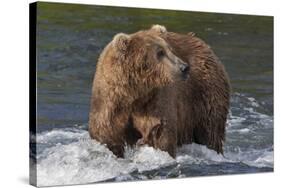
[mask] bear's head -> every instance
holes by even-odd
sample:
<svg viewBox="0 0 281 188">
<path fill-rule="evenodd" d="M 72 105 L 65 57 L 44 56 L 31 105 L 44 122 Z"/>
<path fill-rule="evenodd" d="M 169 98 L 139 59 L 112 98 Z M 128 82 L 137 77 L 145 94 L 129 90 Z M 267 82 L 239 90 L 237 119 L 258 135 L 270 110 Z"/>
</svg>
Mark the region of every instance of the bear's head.
<svg viewBox="0 0 281 188">
<path fill-rule="evenodd" d="M 148 92 L 155 88 L 159 88 L 167 86 L 178 81 L 187 79 L 189 72 L 189 65 L 174 54 L 169 44 L 156 33 L 147 31 L 140 31 L 131 35 L 122 33 L 116 34 L 113 39 L 104 50 L 100 58 L 99 63 L 102 68 L 106 81 L 111 84 L 117 86 L 121 86 L 125 88 L 129 88 L 136 91 Z M 161 25 L 160 32 L 166 32 L 165 28 Z"/>
</svg>

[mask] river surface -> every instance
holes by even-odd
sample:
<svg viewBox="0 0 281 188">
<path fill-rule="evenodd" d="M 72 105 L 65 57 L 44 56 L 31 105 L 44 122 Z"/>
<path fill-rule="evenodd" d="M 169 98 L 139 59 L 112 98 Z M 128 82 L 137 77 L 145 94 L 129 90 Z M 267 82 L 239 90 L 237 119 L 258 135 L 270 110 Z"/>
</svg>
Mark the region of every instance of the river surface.
<svg viewBox="0 0 281 188">
<path fill-rule="evenodd" d="M 47 3 L 38 3 L 37 34 L 37 134 L 32 136 L 32 152 L 36 151 L 38 155 L 32 157 L 37 159 L 37 182 L 39 186 L 88 183 L 104 181 L 123 181 L 216 175 L 267 172 L 272 172 L 274 164 L 273 156 L 274 152 L 273 141 L 273 17 L 206 13 L 127 8 Z M 131 33 L 148 28 L 154 24 L 160 24 L 166 26 L 168 30 L 181 33 L 193 32 L 209 44 L 223 63 L 230 77 L 232 89 L 231 106 L 226 129 L 226 141 L 224 146 L 225 156 L 219 155 L 203 146 L 196 144 L 185 145 L 178 149 L 176 159 L 172 158 L 165 152 L 146 146 L 138 148 L 126 148 L 125 158 L 116 158 L 107 148 L 96 141 L 90 139 L 87 130 L 89 109 L 92 81 L 98 56 L 106 44 L 111 41 L 113 36 L 118 32 Z"/>
</svg>

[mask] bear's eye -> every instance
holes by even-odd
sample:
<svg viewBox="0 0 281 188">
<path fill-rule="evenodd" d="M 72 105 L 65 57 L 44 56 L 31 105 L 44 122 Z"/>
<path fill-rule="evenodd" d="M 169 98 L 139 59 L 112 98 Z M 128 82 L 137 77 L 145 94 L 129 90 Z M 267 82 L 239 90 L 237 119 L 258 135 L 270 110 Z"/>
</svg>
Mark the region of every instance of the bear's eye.
<svg viewBox="0 0 281 188">
<path fill-rule="evenodd" d="M 165 51 L 162 49 L 161 49 L 157 51 L 157 58 L 160 59 L 164 57 L 165 55 Z"/>
</svg>

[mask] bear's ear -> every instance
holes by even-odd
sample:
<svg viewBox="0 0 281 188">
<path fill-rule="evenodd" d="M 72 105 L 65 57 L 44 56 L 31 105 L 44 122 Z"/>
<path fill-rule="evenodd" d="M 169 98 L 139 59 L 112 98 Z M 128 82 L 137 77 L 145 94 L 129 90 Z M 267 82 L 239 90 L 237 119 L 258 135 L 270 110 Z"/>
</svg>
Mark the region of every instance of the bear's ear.
<svg viewBox="0 0 281 188">
<path fill-rule="evenodd" d="M 157 25 L 153 25 L 150 30 L 157 31 L 155 32 L 162 33 L 166 33 L 167 31 L 166 27 L 161 25 L 155 24 Z"/>
<path fill-rule="evenodd" d="M 118 51 L 122 52 L 126 51 L 130 40 L 130 36 L 126 34 L 122 33 L 119 33 L 115 35 L 113 39 L 113 45 Z"/>
</svg>

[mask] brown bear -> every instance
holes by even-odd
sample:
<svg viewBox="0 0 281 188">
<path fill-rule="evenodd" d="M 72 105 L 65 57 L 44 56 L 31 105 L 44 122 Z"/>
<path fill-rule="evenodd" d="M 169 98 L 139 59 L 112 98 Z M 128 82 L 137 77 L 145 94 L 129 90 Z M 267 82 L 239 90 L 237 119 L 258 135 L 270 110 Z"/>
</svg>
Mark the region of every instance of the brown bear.
<svg viewBox="0 0 281 188">
<path fill-rule="evenodd" d="M 90 113 L 89 118 L 89 133 L 92 138 L 106 145 L 117 157 L 123 157 L 125 145 L 139 145 L 146 144 L 167 152 L 175 158 L 177 146 L 194 142 L 205 145 L 219 153 L 223 153 L 223 143 L 225 136 L 225 128 L 229 105 L 230 93 L 230 86 L 227 74 L 216 56 L 208 45 L 192 33 L 180 34 L 168 32 L 164 26 L 155 25 L 150 29 L 137 32 L 133 34 L 117 34 L 105 48 L 99 58 L 93 83 Z"/>
</svg>

